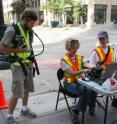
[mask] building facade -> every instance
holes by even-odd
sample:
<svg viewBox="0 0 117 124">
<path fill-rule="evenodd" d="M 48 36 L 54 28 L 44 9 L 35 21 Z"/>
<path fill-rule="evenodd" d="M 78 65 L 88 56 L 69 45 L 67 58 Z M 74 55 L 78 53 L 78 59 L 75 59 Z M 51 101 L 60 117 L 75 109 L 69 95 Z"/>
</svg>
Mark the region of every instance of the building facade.
<svg viewBox="0 0 117 124">
<path fill-rule="evenodd" d="M 86 16 L 83 17 L 83 21 L 86 25 L 87 26 L 93 26 L 97 24 L 106 24 L 110 25 L 113 24 L 113 21 L 117 21 L 117 0 L 82 0 L 83 7 L 85 7 L 86 12 Z M 62 17 L 62 21 L 64 25 L 67 24 L 74 24 L 75 20 L 73 17 L 73 16 L 68 17 L 63 15 Z M 44 9 L 44 20 L 49 22 L 53 20 L 53 15 L 54 17 L 53 13 L 47 12 L 46 13 Z M 68 8 L 65 8 L 68 13 L 72 15 L 73 13 L 72 8 L 71 10 L 69 6 Z M 46 1 L 45 4 L 48 0 L 44 0 L 42 1 Z"/>
<path fill-rule="evenodd" d="M 84 0 L 84 3 L 83 4 L 87 6 L 87 20 L 86 25 L 88 26 L 92 26 L 98 24 L 106 24 L 110 25 L 114 22 L 112 21 L 117 21 L 117 0 Z"/>
<path fill-rule="evenodd" d="M 39 23 L 42 23 L 44 20 L 44 12 L 42 8 L 43 2 L 45 0 L 25 0 L 25 2 L 29 4 L 29 5 L 28 9 L 32 9 L 36 11 L 38 14 L 39 19 Z"/>
<path fill-rule="evenodd" d="M 3 10 L 4 14 L 4 22 L 5 24 L 9 24 L 13 23 L 12 9 L 11 4 L 13 1 L 14 0 L 7 0 L 3 1 L 3 6 L 4 12 Z"/>
<path fill-rule="evenodd" d="M 97 24 L 106 24 L 111 25 L 115 20 L 117 23 L 117 0 L 82 0 L 83 7 L 85 7 L 87 11 L 85 17 L 83 17 L 83 22 L 88 26 L 93 26 Z M 54 15 L 53 13 L 45 10 L 43 10 L 43 5 L 49 0 L 25 0 L 29 5 L 29 7 L 27 8 L 33 9 L 37 12 L 39 17 L 40 23 L 44 22 L 48 22 L 53 21 Z M 9 24 L 16 21 L 15 20 L 13 16 L 12 18 L 12 9 L 10 5 L 13 2 L 19 0 L 7 0 L 3 1 L 4 5 L 3 5 L 4 7 L 5 23 Z M 70 10 L 70 7 L 66 7 L 68 8 L 65 8 L 67 12 L 71 15 L 70 18 L 64 15 L 63 14 L 60 21 L 64 24 L 63 25 L 71 23 L 71 24 L 75 22 L 75 20 L 72 16 L 73 12 L 71 8 Z"/>
<path fill-rule="evenodd" d="M 16 23 L 18 21 L 17 16 L 17 14 L 15 14 L 14 15 L 13 10 L 11 6 L 12 3 L 18 1 L 22 1 L 20 0 L 7 0 L 3 1 L 4 15 L 5 24 L 10 24 L 14 22 Z M 29 6 L 27 9 L 31 9 L 35 10 L 38 14 L 39 19 L 39 23 L 42 23 L 44 20 L 44 11 L 42 9 L 42 5 L 44 0 L 25 0 L 26 4 L 27 2 Z"/>
</svg>

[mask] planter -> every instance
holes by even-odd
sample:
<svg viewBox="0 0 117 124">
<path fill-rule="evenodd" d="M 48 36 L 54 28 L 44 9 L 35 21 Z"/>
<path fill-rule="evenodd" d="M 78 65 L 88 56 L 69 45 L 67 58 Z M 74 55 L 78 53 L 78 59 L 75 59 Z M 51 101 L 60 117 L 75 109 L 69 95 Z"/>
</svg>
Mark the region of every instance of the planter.
<svg viewBox="0 0 117 124">
<path fill-rule="evenodd" d="M 55 28 L 59 26 L 59 21 L 50 21 L 50 26 L 53 28 Z"/>
</svg>

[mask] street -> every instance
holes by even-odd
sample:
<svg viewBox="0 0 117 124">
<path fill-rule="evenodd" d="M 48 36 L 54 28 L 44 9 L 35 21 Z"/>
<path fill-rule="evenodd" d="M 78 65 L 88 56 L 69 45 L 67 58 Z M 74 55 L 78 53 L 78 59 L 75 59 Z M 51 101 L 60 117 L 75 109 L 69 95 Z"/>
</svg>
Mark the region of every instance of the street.
<svg viewBox="0 0 117 124">
<path fill-rule="evenodd" d="M 56 74 L 57 69 L 60 67 L 59 63 L 61 58 L 66 52 L 64 47 L 65 39 L 73 37 L 78 39 L 80 43 L 80 48 L 78 52 L 82 55 L 84 56 L 85 60 L 89 59 L 91 52 L 95 47 L 98 40 L 97 38 L 97 34 L 101 29 L 108 31 L 110 39 L 110 42 L 114 44 L 115 51 L 117 51 L 116 43 L 117 29 L 115 28 L 105 26 L 101 25 L 103 26 L 98 26 L 94 28 L 90 29 L 86 28 L 83 29 L 78 27 L 58 28 L 57 30 L 57 28 L 39 27 L 35 27 L 34 30 L 39 36 L 42 40 L 45 45 L 45 50 L 43 54 L 39 56 L 36 57 L 37 61 L 40 71 L 40 76 L 36 75 L 34 79 L 35 83 L 35 92 L 30 95 L 40 94 L 57 90 L 58 86 L 58 84 Z M 4 87 L 7 98 L 9 98 L 11 94 L 11 82 L 12 82 L 11 78 L 11 74 L 10 70 L 1 70 L 0 77 L 0 78 L 3 82 Z M 38 39 L 35 36 L 33 46 L 37 53 L 40 51 L 42 47 Z"/>
<path fill-rule="evenodd" d="M 45 27 L 35 27 L 34 30 L 39 36 L 41 38 L 45 45 L 45 50 L 43 54 L 39 56 L 36 57 L 40 72 L 40 75 L 36 75 L 34 79 L 35 85 L 35 92 L 30 94 L 29 101 L 29 106 L 38 116 L 38 118 L 30 120 L 32 119 L 23 118 L 20 114 L 20 109 L 22 105 L 20 99 L 16 107 L 14 115 L 19 123 L 22 124 L 28 124 L 26 123 L 33 124 L 31 123 L 38 124 L 38 123 L 43 124 L 49 123 L 53 124 L 57 123 L 58 124 L 62 123 L 66 124 L 67 123 L 72 124 L 71 119 L 69 115 L 68 110 L 66 112 L 66 104 L 64 100 L 61 104 L 59 102 L 58 111 L 55 111 L 55 107 L 57 95 L 57 92 L 52 92 L 57 90 L 58 88 L 58 81 L 56 75 L 57 70 L 60 66 L 60 61 L 61 57 L 63 57 L 66 52 L 64 46 L 65 40 L 68 38 L 73 37 L 78 39 L 80 43 L 80 48 L 78 52 L 80 54 L 84 56 L 85 60 L 88 60 L 90 56 L 91 52 L 95 47 L 98 40 L 97 38 L 97 34 L 101 29 L 106 30 L 109 34 L 110 40 L 110 44 L 114 47 L 116 52 L 117 52 L 117 42 L 116 44 L 117 29 L 115 28 L 104 26 L 103 25 L 99 27 L 97 26 L 94 28 L 90 29 L 86 28 L 82 29 L 77 27 L 63 28 L 53 28 L 53 29 Z M 9 99 L 11 95 L 11 87 L 12 79 L 10 70 L 1 70 L 0 77 L 2 81 L 4 88 L 5 94 L 7 99 Z M 103 115 L 104 113 L 97 105 L 96 110 L 96 114 L 93 118 L 88 115 L 90 114 L 86 113 L 85 120 L 86 124 L 96 124 L 103 123 Z M 116 117 L 116 112 L 115 108 L 111 107 L 111 100 L 109 103 L 109 109 L 108 118 L 109 124 L 116 124 L 117 120 L 115 119 Z M 34 41 L 33 46 L 35 52 L 38 53 L 41 51 L 42 47 L 40 43 L 36 37 L 34 37 Z M 4 118 L 1 116 L 2 112 L 2 110 L 0 115 L 1 121 L 1 123 L 5 123 L 6 113 L 5 111 L 4 113 Z M 73 104 L 73 99 L 70 99 L 71 105 Z"/>
</svg>

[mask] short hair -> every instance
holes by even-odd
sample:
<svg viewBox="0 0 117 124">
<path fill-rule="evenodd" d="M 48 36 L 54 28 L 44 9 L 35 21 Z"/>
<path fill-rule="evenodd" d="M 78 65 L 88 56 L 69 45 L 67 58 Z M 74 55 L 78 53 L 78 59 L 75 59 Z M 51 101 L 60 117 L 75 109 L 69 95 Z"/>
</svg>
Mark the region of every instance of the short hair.
<svg viewBox="0 0 117 124">
<path fill-rule="evenodd" d="M 28 18 L 26 19 L 30 19 L 36 21 L 38 18 L 37 13 L 33 10 L 24 10 L 22 14 L 21 19 Z"/>
<path fill-rule="evenodd" d="M 65 45 L 65 49 L 68 50 L 69 50 L 73 45 L 78 44 L 79 47 L 80 45 L 80 44 L 78 40 L 76 39 L 68 39 L 67 41 L 66 39 Z"/>
</svg>

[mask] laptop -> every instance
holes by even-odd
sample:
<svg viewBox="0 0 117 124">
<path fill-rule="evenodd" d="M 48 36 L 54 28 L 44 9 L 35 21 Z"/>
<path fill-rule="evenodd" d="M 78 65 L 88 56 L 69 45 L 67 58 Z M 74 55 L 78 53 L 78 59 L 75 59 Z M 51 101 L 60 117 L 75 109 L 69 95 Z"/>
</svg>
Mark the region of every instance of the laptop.
<svg viewBox="0 0 117 124">
<path fill-rule="evenodd" d="M 106 68 L 104 76 L 100 78 L 94 78 L 96 79 L 90 78 L 90 80 L 94 81 L 99 84 L 102 85 L 104 81 L 108 78 L 111 78 L 114 72 L 116 72 L 113 78 L 115 78 L 117 81 L 117 63 L 111 63 L 113 64 L 108 64 Z"/>
<path fill-rule="evenodd" d="M 115 78 L 117 80 L 117 63 L 108 64 L 105 71 L 105 74 L 104 73 L 103 80 L 102 81 L 105 81 L 107 78 L 111 78 L 112 76 L 114 74 L 114 77 L 113 78 Z M 115 74 L 114 73 L 115 73 Z"/>
</svg>

